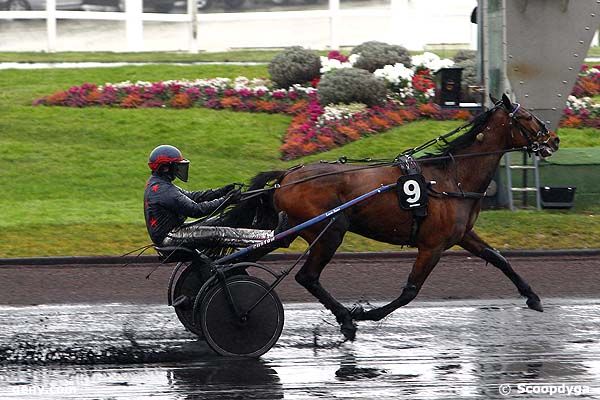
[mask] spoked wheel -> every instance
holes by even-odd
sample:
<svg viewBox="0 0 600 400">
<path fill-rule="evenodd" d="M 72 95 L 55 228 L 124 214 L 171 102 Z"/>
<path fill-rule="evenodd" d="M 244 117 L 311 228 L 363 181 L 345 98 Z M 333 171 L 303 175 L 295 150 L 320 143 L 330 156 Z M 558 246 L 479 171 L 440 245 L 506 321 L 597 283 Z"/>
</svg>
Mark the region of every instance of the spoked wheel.
<svg viewBox="0 0 600 400">
<path fill-rule="evenodd" d="M 199 267 L 194 265 L 190 262 L 183 266 L 178 276 L 172 282 L 171 296 L 170 300 L 174 307 L 176 315 L 185 328 L 202 338 L 204 337 L 201 327 L 194 324 L 193 315 L 193 309 L 195 298 L 206 279 L 201 272 Z"/>
<path fill-rule="evenodd" d="M 228 288 L 236 308 L 242 317 L 236 315 L 228 300 L 228 294 L 222 284 L 218 283 L 204 296 L 200 309 L 201 316 L 200 323 L 206 340 L 212 349 L 221 355 L 232 356 L 258 357 L 270 350 L 277 341 L 283 329 L 284 317 L 284 312 L 282 304 L 276 293 L 272 291 L 265 296 L 269 289 L 269 285 L 260 279 L 250 276 L 234 276 L 227 279 L 225 284 Z M 264 295 L 263 300 L 250 310 Z"/>
</svg>

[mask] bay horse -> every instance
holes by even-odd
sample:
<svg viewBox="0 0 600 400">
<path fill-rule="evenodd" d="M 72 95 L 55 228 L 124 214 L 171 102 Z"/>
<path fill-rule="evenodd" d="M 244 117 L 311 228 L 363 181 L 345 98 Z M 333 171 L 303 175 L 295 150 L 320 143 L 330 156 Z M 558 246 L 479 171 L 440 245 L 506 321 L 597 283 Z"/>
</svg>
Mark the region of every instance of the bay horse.
<svg viewBox="0 0 600 400">
<path fill-rule="evenodd" d="M 357 329 L 355 322 L 365 320 L 378 321 L 415 298 L 445 250 L 457 245 L 497 267 L 512 281 L 530 309 L 543 312 L 542 302 L 526 281 L 517 274 L 506 259 L 476 234 L 473 228 L 480 211 L 483 193 L 489 185 L 504 153 L 514 149 L 525 149 L 545 158 L 558 149 L 559 138 L 530 112 L 503 95 L 500 101 L 494 100 L 494 107 L 476 117 L 471 121 L 469 130 L 440 148 L 434 157 L 426 155 L 416 159 L 426 180 L 437 182 L 433 187 L 438 195 L 429 198 L 427 213 L 411 243 L 412 213 L 401 209 L 395 191 L 378 194 L 342 212 L 313 246 L 304 264 L 295 276 L 296 280 L 334 314 L 346 339 L 353 340 Z M 258 174 L 252 181 L 250 190 L 262 188 L 269 182 L 275 182 L 274 188 L 237 205 L 232 214 L 238 215 L 237 227 L 274 228 L 278 211 L 286 211 L 290 225 L 296 225 L 325 212 L 380 186 L 396 182 L 402 173 L 396 164 L 370 168 L 359 168 L 346 164 L 316 163 L 285 171 L 271 171 Z M 412 245 L 418 249 L 418 254 L 403 290 L 396 299 L 382 307 L 366 310 L 361 307 L 348 309 L 335 299 L 319 282 L 320 275 L 333 256 L 348 231 L 376 240 L 397 245 Z M 299 235 L 310 244 L 318 237 L 327 222 L 302 230 Z"/>
</svg>

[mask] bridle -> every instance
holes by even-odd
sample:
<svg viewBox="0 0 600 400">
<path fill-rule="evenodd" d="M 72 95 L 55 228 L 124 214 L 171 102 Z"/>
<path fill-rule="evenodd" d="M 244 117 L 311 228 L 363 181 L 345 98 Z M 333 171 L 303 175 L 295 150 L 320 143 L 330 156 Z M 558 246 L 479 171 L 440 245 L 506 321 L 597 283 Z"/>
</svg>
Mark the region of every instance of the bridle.
<svg viewBox="0 0 600 400">
<path fill-rule="evenodd" d="M 520 133 L 525 139 L 527 142 L 527 151 L 530 153 L 536 153 L 541 149 L 540 145 L 547 145 L 551 138 L 548 130 L 544 122 L 543 122 L 529 111 L 527 111 L 528 116 L 517 116 L 517 112 L 521 109 L 521 104 L 516 102 L 512 111 L 508 111 L 509 123 L 511 127 L 516 127 Z M 534 131 L 528 127 L 524 126 L 519 120 L 526 119 L 529 121 L 535 120 L 538 124 L 540 128 L 536 131 Z M 545 136 L 548 137 L 543 141 L 539 140 Z M 511 128 L 511 134 L 514 139 L 513 131 Z"/>
</svg>

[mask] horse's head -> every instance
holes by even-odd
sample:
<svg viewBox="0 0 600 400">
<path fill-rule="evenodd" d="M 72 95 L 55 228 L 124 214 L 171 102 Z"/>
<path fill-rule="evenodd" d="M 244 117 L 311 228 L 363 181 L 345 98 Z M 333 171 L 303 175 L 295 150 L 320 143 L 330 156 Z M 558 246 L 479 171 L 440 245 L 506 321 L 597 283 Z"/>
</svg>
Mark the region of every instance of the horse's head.
<svg viewBox="0 0 600 400">
<path fill-rule="evenodd" d="M 510 146 L 513 148 L 525 147 L 529 151 L 543 158 L 551 156 L 554 152 L 558 150 L 560 139 L 554 132 L 549 131 L 544 123 L 529 111 L 524 108 L 518 103 L 513 104 L 507 96 L 503 93 L 502 100 L 498 101 L 492 98 L 496 106 L 503 109 L 507 115 L 510 128 L 511 140 Z"/>
</svg>

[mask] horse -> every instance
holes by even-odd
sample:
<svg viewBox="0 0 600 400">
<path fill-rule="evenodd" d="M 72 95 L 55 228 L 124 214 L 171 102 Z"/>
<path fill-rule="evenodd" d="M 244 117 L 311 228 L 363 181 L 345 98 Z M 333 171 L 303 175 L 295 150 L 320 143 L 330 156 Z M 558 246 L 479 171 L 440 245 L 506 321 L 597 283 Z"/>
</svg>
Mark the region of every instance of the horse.
<svg viewBox="0 0 600 400">
<path fill-rule="evenodd" d="M 414 159 L 421 167 L 423 177 L 432 184 L 426 217 L 421 220 L 417 233 L 413 229 L 413 214 L 400 208 L 396 194 L 392 191 L 374 196 L 346 210 L 322 233 L 325 221 L 298 233 L 312 247 L 305 262 L 295 276 L 296 281 L 306 289 L 334 315 L 346 340 L 354 340 L 357 328 L 356 321 L 378 321 L 415 298 L 445 250 L 457 245 L 496 267 L 510 279 L 531 309 L 542 312 L 543 308 L 540 298 L 502 255 L 477 235 L 473 228 L 481 209 L 481 200 L 505 152 L 524 149 L 542 157 L 548 157 L 559 148 L 559 137 L 547 129 L 544 123 L 527 110 L 504 95 L 500 101 L 493 99 L 495 106 L 475 117 L 469 124 L 470 129 L 451 141 L 447 141 L 434 153 L 420 156 Z M 371 190 L 397 181 L 402 174 L 397 165 L 392 163 L 371 168 L 359 168 L 343 163 L 315 163 L 284 171 L 267 171 L 254 176 L 249 191 L 263 188 L 272 181 L 274 186 L 235 206 L 228 218 L 231 224 L 239 227 L 274 228 L 278 211 L 286 211 L 290 225 L 296 225 L 336 207 Z M 397 245 L 411 245 L 417 248 L 418 253 L 404 287 L 396 299 L 381 307 L 365 310 L 360 306 L 349 309 L 336 300 L 319 282 L 320 275 L 342 242 L 348 231 L 379 241 Z M 323 236 L 313 244 L 321 232 Z"/>
</svg>

